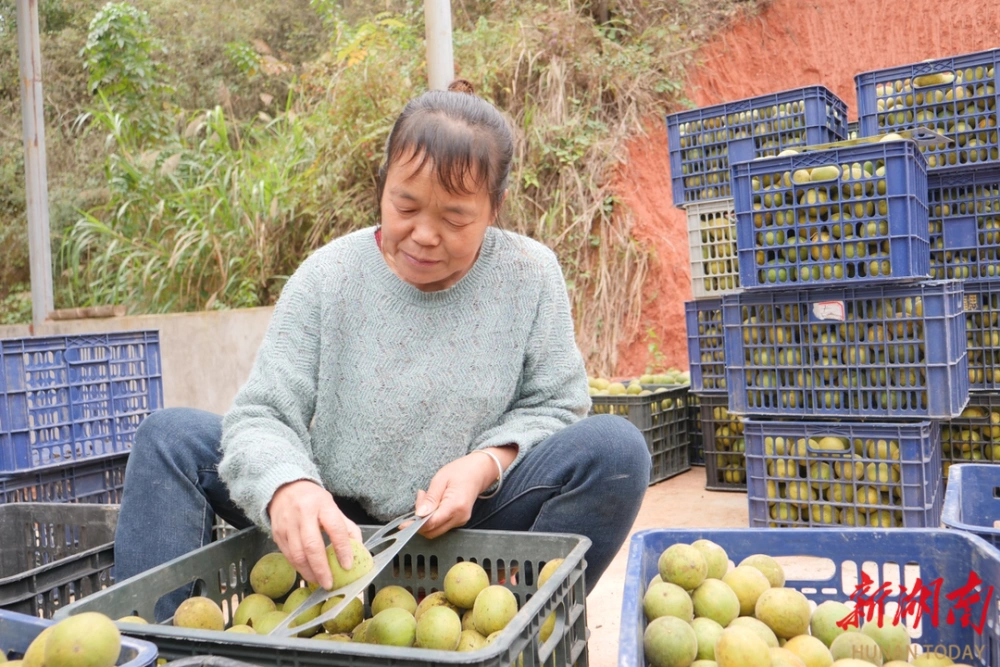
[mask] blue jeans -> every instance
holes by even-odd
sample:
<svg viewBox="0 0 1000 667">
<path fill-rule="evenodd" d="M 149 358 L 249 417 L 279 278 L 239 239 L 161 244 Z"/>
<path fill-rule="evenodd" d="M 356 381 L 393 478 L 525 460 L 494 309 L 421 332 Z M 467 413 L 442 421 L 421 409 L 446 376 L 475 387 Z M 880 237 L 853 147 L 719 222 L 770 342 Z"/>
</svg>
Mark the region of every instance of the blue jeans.
<svg viewBox="0 0 1000 667">
<path fill-rule="evenodd" d="M 477 501 L 466 528 L 582 534 L 593 542 L 587 554 L 586 584 L 589 594 L 629 534 L 649 481 L 651 461 L 642 433 L 623 417 L 596 414 L 560 430 L 533 448 L 504 481 L 500 493 L 489 499 Z M 185 407 L 157 411 L 144 420 L 137 432 L 127 468 L 115 544 L 115 576 L 118 582 L 210 543 L 215 516 L 240 529 L 253 524 L 234 503 L 216 470 L 220 460 L 221 416 Z M 358 524 L 380 525 L 349 498 L 334 498 L 345 515 Z M 159 601 L 156 608 L 157 621 L 168 619 L 188 593 L 180 591 Z"/>
</svg>

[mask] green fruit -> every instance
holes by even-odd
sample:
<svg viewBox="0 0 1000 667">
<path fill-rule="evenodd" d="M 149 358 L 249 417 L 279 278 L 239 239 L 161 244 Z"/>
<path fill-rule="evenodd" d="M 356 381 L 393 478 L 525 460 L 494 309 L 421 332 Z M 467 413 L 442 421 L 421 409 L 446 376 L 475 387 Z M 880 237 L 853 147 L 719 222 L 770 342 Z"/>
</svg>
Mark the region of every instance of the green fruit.
<svg viewBox="0 0 1000 667">
<path fill-rule="evenodd" d="M 696 657 L 698 650 L 697 636 L 691 625 L 677 618 L 666 616 L 654 620 L 646 626 L 643 639 L 643 647 L 646 660 L 652 667 L 689 667 Z"/>
<path fill-rule="evenodd" d="M 462 622 L 462 627 L 463 631 L 468 630 L 475 630 L 474 620 L 473 615 L 472 609 L 467 609 L 463 614 L 461 618 Z"/>
<path fill-rule="evenodd" d="M 715 648 L 715 659 L 719 667 L 770 667 L 771 663 L 770 649 L 764 641 L 750 630 L 742 627 L 726 628 L 720 636 Z"/>
<path fill-rule="evenodd" d="M 352 632 L 364 619 L 364 605 L 361 599 L 355 598 L 334 618 L 322 624 L 328 634 L 339 634 Z M 343 596 L 335 596 L 326 601 L 321 608 L 321 615 L 326 613 L 335 607 L 343 600 Z"/>
<path fill-rule="evenodd" d="M 102 614 L 94 612 L 86 612 L 66 619 L 52 626 L 52 631 L 45 644 L 44 657 L 44 667 L 113 667 L 117 662 L 121 649 L 121 635 L 114 622 Z"/>
<path fill-rule="evenodd" d="M 539 573 L 537 581 L 537 587 L 540 588 L 545 584 L 564 562 L 563 558 L 558 558 L 550 561 L 546 562 Z"/>
<path fill-rule="evenodd" d="M 256 632 L 253 628 L 248 625 L 242 624 L 238 624 L 231 627 L 225 630 L 225 632 L 239 633 L 246 634 L 256 634 Z"/>
<path fill-rule="evenodd" d="M 308 599 L 311 594 L 310 588 L 301 587 L 294 590 L 285 601 L 284 607 L 290 614 L 295 613 L 304 602 Z M 289 627 L 305 625 L 318 617 L 321 611 L 322 605 L 317 604 L 299 613 Z M 297 633 L 301 637 L 309 637 L 321 631 L 321 626 L 316 626 Z"/>
<path fill-rule="evenodd" d="M 835 661 L 848 658 L 861 660 L 880 667 L 884 663 L 881 650 L 875 640 L 870 637 L 859 632 L 850 632 L 839 636 L 831 643 L 830 651 Z"/>
<path fill-rule="evenodd" d="M 755 616 L 770 627 L 779 638 L 790 639 L 801 634 L 806 634 L 809 630 L 811 611 L 808 600 L 801 592 L 789 588 L 770 588 L 762 593 L 758 599 L 755 608 Z"/>
<path fill-rule="evenodd" d="M 802 660 L 795 654 L 783 648 L 777 647 L 771 647 L 770 650 L 772 662 L 771 663 L 772 667 L 806 667 Z"/>
<path fill-rule="evenodd" d="M 414 597 L 409 591 L 402 587 L 397 585 L 391 585 L 383 588 L 377 592 L 371 603 L 371 610 L 373 616 L 388 608 L 396 607 L 404 609 L 410 613 L 415 614 L 417 603 Z M 447 590 L 447 576 L 446 575 L 445 584 Z"/>
<path fill-rule="evenodd" d="M 690 623 L 694 616 L 692 599 L 682 587 L 666 582 L 661 582 L 647 589 L 643 599 L 643 608 L 646 618 L 650 621 L 663 616 L 674 616 Z"/>
<path fill-rule="evenodd" d="M 517 601 L 513 593 L 505 587 L 497 585 L 491 585 L 481 591 L 474 602 L 473 611 L 473 617 L 476 630 L 481 634 L 488 637 L 492 633 L 501 631 L 518 612 Z"/>
<path fill-rule="evenodd" d="M 751 630 L 767 644 L 769 648 L 781 646 L 779 640 L 772 630 L 766 624 L 751 616 L 741 616 L 733 619 L 727 627 L 742 627 Z"/>
<path fill-rule="evenodd" d="M 332 586 L 329 590 L 335 590 L 347 585 L 359 579 L 368 573 L 374 566 L 373 558 L 363 543 L 351 538 L 350 542 L 353 555 L 352 567 L 346 570 L 341 566 L 332 546 L 327 547 L 327 554 L 332 576 Z"/>
<path fill-rule="evenodd" d="M 233 620 L 233 625 L 254 625 L 254 621 L 265 614 L 276 610 L 274 601 L 270 598 L 257 592 L 246 596 L 239 604 L 234 615 Z"/>
<path fill-rule="evenodd" d="M 45 654 L 47 642 L 55 627 L 54 625 L 46 628 L 34 638 L 30 644 L 22 659 L 23 667 L 45 667 Z"/>
<path fill-rule="evenodd" d="M 879 627 L 877 621 L 867 623 L 861 628 L 861 632 L 875 640 L 881 650 L 883 659 L 890 661 L 897 660 L 906 661 L 909 657 L 911 640 L 904 624 L 894 624 L 887 620 L 883 619 L 883 626 Z"/>
<path fill-rule="evenodd" d="M 174 614 L 173 623 L 174 627 L 221 631 L 225 629 L 225 620 L 221 608 L 211 599 L 203 597 L 194 597 L 186 600 L 180 604 Z"/>
<path fill-rule="evenodd" d="M 783 586 L 785 581 L 785 577 L 783 569 L 779 563 L 771 557 L 763 554 L 756 554 L 748 557 L 739 563 L 739 565 L 749 565 L 755 567 L 761 571 L 768 579 L 772 588 L 779 588 Z"/>
<path fill-rule="evenodd" d="M 415 643 L 417 622 L 412 615 L 404 609 L 396 608 L 389 608 L 372 618 L 366 632 L 366 641 L 373 644 L 402 647 L 410 647 Z"/>
<path fill-rule="evenodd" d="M 460 608 L 449 602 L 444 591 L 437 591 L 426 596 L 418 605 L 414 615 L 415 619 L 419 620 L 424 612 L 429 609 L 436 606 L 447 606 L 457 613 L 461 611 Z"/>
<path fill-rule="evenodd" d="M 674 544 L 665 550 L 661 555 L 658 561 L 658 569 L 663 580 L 677 585 L 686 590 L 694 590 L 705 580 L 708 572 L 708 565 L 706 559 L 699 550 L 692 546 L 684 544 Z"/>
<path fill-rule="evenodd" d="M 735 568 L 723 577 L 722 581 L 729 585 L 736 594 L 740 605 L 740 615 L 748 616 L 753 614 L 757 600 L 764 591 L 770 588 L 770 584 L 768 580 L 760 570 L 748 565 L 743 565 Z"/>
<path fill-rule="evenodd" d="M 444 591 L 449 602 L 462 609 L 472 609 L 478 594 L 490 584 L 489 577 L 485 570 L 477 563 L 466 561 L 453 565 L 448 571 L 444 580 Z"/>
<path fill-rule="evenodd" d="M 351 641 L 354 643 L 368 643 L 367 638 L 367 631 L 372 619 L 367 619 L 358 624 L 351 634 Z"/>
<path fill-rule="evenodd" d="M 812 635 L 821 641 L 828 647 L 832 644 L 833 640 L 845 632 L 847 632 L 836 624 L 851 615 L 853 611 L 849 606 L 843 603 L 834 601 L 826 601 L 818 606 L 814 611 L 810 621 L 810 627 Z"/>
<path fill-rule="evenodd" d="M 739 616 L 740 608 L 740 603 L 736 594 L 729 585 L 718 579 L 707 579 L 691 594 L 695 616 L 711 618 L 724 627 L 729 625 L 732 620 Z"/>
<path fill-rule="evenodd" d="M 486 638 L 474 630 L 463 630 L 461 634 L 460 640 L 456 651 L 461 652 L 469 652 L 478 650 L 486 646 Z"/>
<path fill-rule="evenodd" d="M 714 654 L 715 646 L 724 629 L 720 624 L 709 618 L 695 618 L 691 623 L 692 628 L 695 632 L 698 648 L 697 655 L 697 659 L 714 660 Z"/>
<path fill-rule="evenodd" d="M 137 616 L 128 616 L 117 619 L 116 623 L 127 623 L 143 625 L 148 625 L 149 623 L 144 618 Z"/>
<path fill-rule="evenodd" d="M 833 662 L 833 658 L 825 644 L 814 636 L 806 635 L 799 635 L 787 641 L 783 647 L 799 656 L 801 660 L 805 663 L 806 667 L 830 667 Z"/>
<path fill-rule="evenodd" d="M 290 591 L 296 580 L 296 572 L 281 552 L 275 552 L 264 555 L 252 568 L 250 576 L 250 583 L 255 593 L 261 594 L 275 600 L 284 596 Z"/>
<path fill-rule="evenodd" d="M 424 648 L 452 651 L 457 649 L 462 635 L 462 624 L 458 614 L 446 607 L 438 606 L 427 611 L 416 624 L 415 639 L 414 646 Z"/>
<path fill-rule="evenodd" d="M 729 565 L 728 556 L 725 550 L 717 544 L 707 539 L 701 539 L 692 543 L 691 546 L 700 551 L 705 558 L 708 566 L 707 578 L 722 579 L 726 573 Z"/>
<path fill-rule="evenodd" d="M 321 633 L 312 637 L 313 640 L 344 642 L 351 642 L 352 640 L 351 635 L 347 634 L 337 634 Z"/>
<path fill-rule="evenodd" d="M 288 612 L 280 611 L 273 611 L 265 614 L 257 620 L 254 630 L 261 635 L 269 635 L 283 620 L 289 616 Z"/>
</svg>

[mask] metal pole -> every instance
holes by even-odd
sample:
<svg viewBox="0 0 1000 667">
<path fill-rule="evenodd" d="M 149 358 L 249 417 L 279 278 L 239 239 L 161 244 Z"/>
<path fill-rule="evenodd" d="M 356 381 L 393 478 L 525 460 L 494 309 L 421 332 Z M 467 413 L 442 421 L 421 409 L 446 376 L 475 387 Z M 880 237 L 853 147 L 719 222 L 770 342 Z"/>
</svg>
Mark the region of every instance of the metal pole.
<svg viewBox="0 0 1000 667">
<path fill-rule="evenodd" d="M 39 32 L 37 0 L 17 0 L 17 17 L 22 103 L 23 134 L 25 158 L 26 203 L 29 233 L 30 271 L 33 306 L 33 322 L 36 327 L 42 324 L 53 309 L 53 289 L 48 204 L 46 160 Z"/>
<path fill-rule="evenodd" d="M 430 89 L 443 90 L 455 79 L 454 71 L 452 37 L 452 25 L 450 0 L 425 0 L 424 6 L 425 20 L 425 33 L 428 77 Z"/>
</svg>

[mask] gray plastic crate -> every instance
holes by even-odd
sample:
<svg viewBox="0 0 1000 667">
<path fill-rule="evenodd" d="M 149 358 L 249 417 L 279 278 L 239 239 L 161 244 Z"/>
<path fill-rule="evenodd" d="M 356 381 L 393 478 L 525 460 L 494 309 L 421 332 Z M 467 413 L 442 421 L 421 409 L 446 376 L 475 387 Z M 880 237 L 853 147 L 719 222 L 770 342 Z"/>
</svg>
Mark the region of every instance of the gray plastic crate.
<svg viewBox="0 0 1000 667">
<path fill-rule="evenodd" d="M 119 508 L 105 505 L 45 503 L 15 503 L 0 505 L 0 609 L 50 619 L 57 609 L 111 585 L 110 571 L 113 566 L 113 543 Z"/>
<path fill-rule="evenodd" d="M 493 644 L 474 653 L 463 653 L 227 633 L 176 628 L 168 625 L 136 625 L 127 627 L 128 635 L 156 643 L 161 657 L 170 660 L 209 654 L 264 665 L 291 667 L 369 666 L 426 667 L 433 665 L 518 666 L 523 655 L 523 667 L 588 665 L 584 557 L 590 543 L 585 536 L 504 531 L 454 530 L 434 540 L 414 537 L 365 593 L 366 603 L 373 597 L 375 589 L 393 584 L 405 587 L 418 598 L 442 588 L 445 573 L 452 564 L 466 560 L 481 563 L 493 583 L 504 583 L 517 597 L 521 609 Z M 178 558 L 60 610 L 55 619 L 94 610 L 115 618 L 135 614 L 153 622 L 155 605 L 160 597 L 194 581 L 196 592 L 217 601 L 228 616 L 243 597 L 252 592 L 248 576 L 258 558 L 277 549 L 273 542 L 259 529 L 249 529 Z M 565 561 L 544 586 L 537 590 L 536 577 L 544 563 L 562 557 Z M 557 618 L 552 636 L 542 645 L 539 635 L 542 624 L 554 612 Z M 366 538 L 377 529 L 366 526 L 361 529 Z M 517 572 L 516 583 L 510 583 L 508 572 Z"/>
</svg>

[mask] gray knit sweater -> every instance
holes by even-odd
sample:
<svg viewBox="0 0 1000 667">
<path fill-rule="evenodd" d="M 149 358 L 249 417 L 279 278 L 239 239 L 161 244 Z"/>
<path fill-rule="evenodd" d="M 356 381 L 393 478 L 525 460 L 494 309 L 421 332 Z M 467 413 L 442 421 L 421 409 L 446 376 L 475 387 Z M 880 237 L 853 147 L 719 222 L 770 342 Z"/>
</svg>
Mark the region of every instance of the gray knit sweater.
<svg viewBox="0 0 1000 667">
<path fill-rule="evenodd" d="M 383 521 L 413 509 L 416 494 L 443 465 L 476 449 L 514 443 L 521 449 L 509 473 L 535 444 L 586 415 L 590 406 L 584 362 L 575 342 L 570 307 L 561 270 L 553 252 L 530 238 L 490 228 L 473 268 L 450 289 L 426 293 L 399 279 L 385 263 L 370 227 L 336 239 L 309 257 L 286 283 L 250 375 L 224 419 L 220 474 L 236 504 L 256 523 L 269 528 L 267 506 L 275 491 L 287 482 L 315 480 L 336 496 L 355 498 L 370 515 Z"/>
</svg>

